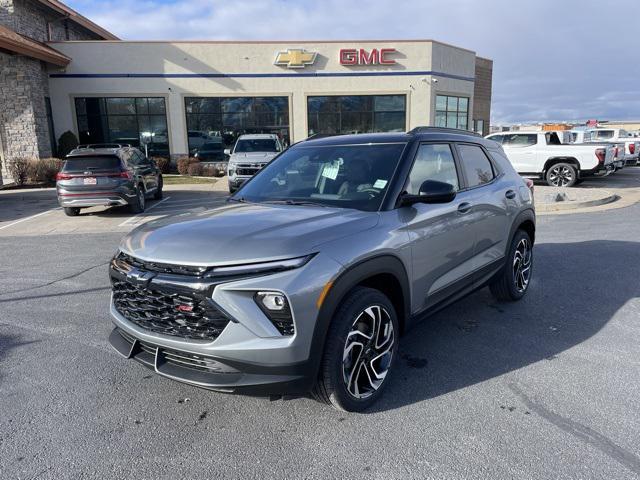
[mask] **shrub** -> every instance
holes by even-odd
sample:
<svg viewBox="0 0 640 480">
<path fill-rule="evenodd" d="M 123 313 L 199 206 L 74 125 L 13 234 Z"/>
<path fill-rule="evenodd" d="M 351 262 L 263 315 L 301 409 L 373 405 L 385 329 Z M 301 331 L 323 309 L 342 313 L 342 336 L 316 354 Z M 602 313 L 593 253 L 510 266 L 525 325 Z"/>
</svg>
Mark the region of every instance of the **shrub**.
<svg viewBox="0 0 640 480">
<path fill-rule="evenodd" d="M 194 162 L 188 165 L 188 175 L 193 176 L 201 176 L 203 173 L 203 166 L 198 162 Z"/>
<path fill-rule="evenodd" d="M 152 159 L 157 163 L 158 167 L 163 174 L 167 174 L 170 173 L 171 168 L 171 164 L 169 159 L 165 157 L 152 157 Z"/>
<path fill-rule="evenodd" d="M 207 165 L 203 167 L 202 175 L 204 176 L 208 176 L 215 177 L 219 176 L 219 170 L 216 166 L 212 165 Z"/>
<path fill-rule="evenodd" d="M 28 172 L 28 180 L 32 183 L 40 183 L 51 184 L 55 183 L 55 178 L 62 165 L 62 160 L 55 158 L 45 158 L 43 159 L 33 159 L 29 161 Z"/>
<path fill-rule="evenodd" d="M 78 140 L 73 132 L 69 131 L 65 131 L 60 137 L 58 141 L 58 146 L 57 150 L 58 157 L 63 158 L 70 152 L 78 146 Z"/>
<path fill-rule="evenodd" d="M 183 175 L 187 175 L 188 173 L 189 165 L 200 162 L 194 158 L 182 157 L 177 160 L 177 169 L 179 174 Z"/>
<path fill-rule="evenodd" d="M 29 159 L 21 157 L 18 157 L 8 162 L 7 169 L 14 182 L 18 185 L 23 185 L 27 181 L 29 173 Z"/>
</svg>

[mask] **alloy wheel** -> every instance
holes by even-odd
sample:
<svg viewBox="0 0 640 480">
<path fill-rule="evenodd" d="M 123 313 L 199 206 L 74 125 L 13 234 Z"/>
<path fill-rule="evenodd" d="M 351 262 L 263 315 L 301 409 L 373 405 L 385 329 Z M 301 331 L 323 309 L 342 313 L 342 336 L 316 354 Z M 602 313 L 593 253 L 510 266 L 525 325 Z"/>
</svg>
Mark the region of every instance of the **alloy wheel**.
<svg viewBox="0 0 640 480">
<path fill-rule="evenodd" d="M 524 292 L 527 288 L 531 277 L 531 269 L 532 255 L 531 246 L 528 239 L 522 238 L 518 243 L 514 254 L 513 263 L 513 273 L 515 288 L 520 293 Z"/>
<path fill-rule="evenodd" d="M 574 177 L 574 173 L 572 169 L 568 167 L 563 165 L 564 166 L 558 166 L 552 167 L 549 176 L 549 182 L 555 186 L 562 187 L 569 185 L 573 181 Z"/>
<path fill-rule="evenodd" d="M 383 307 L 375 305 L 367 308 L 357 316 L 346 339 L 343 353 L 342 370 L 344 383 L 349 394 L 358 399 L 364 399 L 369 397 L 377 391 L 383 383 L 391 365 L 395 340 L 395 333 L 390 315 Z"/>
</svg>

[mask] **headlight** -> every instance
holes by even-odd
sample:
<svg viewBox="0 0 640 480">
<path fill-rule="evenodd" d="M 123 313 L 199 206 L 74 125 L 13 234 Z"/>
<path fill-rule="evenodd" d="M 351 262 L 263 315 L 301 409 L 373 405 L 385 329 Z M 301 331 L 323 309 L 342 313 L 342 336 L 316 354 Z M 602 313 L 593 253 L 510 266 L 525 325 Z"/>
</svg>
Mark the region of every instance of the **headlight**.
<svg viewBox="0 0 640 480">
<path fill-rule="evenodd" d="M 205 277 L 209 278 L 216 277 L 238 276 L 268 274 L 299 268 L 307 263 L 315 254 L 304 256 L 291 259 L 240 265 L 215 267 L 208 271 Z"/>
<path fill-rule="evenodd" d="M 293 321 L 289 304 L 285 295 L 279 292 L 267 291 L 258 291 L 254 296 L 254 301 L 276 328 L 283 336 L 290 336 L 295 334 L 295 328 Z"/>
</svg>

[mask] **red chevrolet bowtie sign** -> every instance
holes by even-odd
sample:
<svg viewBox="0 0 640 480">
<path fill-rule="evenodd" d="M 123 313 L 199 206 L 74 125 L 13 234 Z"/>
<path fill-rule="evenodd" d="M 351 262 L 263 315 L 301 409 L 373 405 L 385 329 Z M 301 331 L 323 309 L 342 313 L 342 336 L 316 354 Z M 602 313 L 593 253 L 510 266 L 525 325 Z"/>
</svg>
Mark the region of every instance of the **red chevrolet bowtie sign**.
<svg viewBox="0 0 640 480">
<path fill-rule="evenodd" d="M 395 59 L 389 57 L 397 51 L 393 48 L 374 49 L 369 50 L 361 49 L 340 49 L 340 64 L 348 66 L 361 65 L 391 65 L 396 64 Z"/>
</svg>

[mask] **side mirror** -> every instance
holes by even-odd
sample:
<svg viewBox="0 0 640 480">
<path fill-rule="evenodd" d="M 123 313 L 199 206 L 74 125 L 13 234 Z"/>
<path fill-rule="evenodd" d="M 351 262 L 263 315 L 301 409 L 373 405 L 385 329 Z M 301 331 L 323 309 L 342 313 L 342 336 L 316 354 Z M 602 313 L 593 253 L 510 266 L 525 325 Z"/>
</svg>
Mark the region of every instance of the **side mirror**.
<svg viewBox="0 0 640 480">
<path fill-rule="evenodd" d="M 404 206 L 412 205 L 416 203 L 436 204 L 439 203 L 448 203 L 454 200 L 456 196 L 456 192 L 454 186 L 448 183 L 432 180 L 426 180 L 420 187 L 418 195 L 412 195 L 406 194 L 401 197 L 401 205 Z"/>
<path fill-rule="evenodd" d="M 224 149 L 224 154 L 227 155 L 231 155 L 231 149 L 226 148 L 228 149 Z"/>
</svg>

